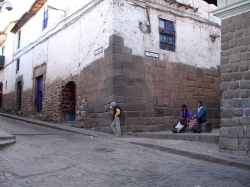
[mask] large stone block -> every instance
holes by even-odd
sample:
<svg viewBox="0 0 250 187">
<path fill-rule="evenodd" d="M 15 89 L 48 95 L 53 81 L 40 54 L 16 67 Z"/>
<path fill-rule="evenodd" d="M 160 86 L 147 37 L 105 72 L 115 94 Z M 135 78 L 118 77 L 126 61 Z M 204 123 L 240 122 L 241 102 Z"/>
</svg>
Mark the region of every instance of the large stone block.
<svg viewBox="0 0 250 187">
<path fill-rule="evenodd" d="M 221 82 L 230 81 L 231 81 L 232 78 L 230 73 L 222 73 L 220 79 Z"/>
<path fill-rule="evenodd" d="M 250 108 L 246 108 L 248 109 L 244 109 L 244 112 L 245 116 L 250 116 Z"/>
<path fill-rule="evenodd" d="M 243 107 L 243 100 L 241 99 L 233 99 L 231 102 L 231 106 L 234 107 L 239 108 Z"/>
<path fill-rule="evenodd" d="M 219 145 L 220 149 L 229 149 L 238 150 L 238 138 L 234 138 L 220 137 L 219 140 Z"/>
<path fill-rule="evenodd" d="M 224 82 L 220 83 L 220 90 L 224 90 L 222 91 L 227 90 L 228 90 L 228 82 Z"/>
<path fill-rule="evenodd" d="M 250 80 L 241 80 L 240 83 L 240 89 L 250 89 Z"/>
<path fill-rule="evenodd" d="M 233 107 L 232 112 L 235 117 L 238 116 L 243 116 L 243 108 L 234 108 Z"/>
<path fill-rule="evenodd" d="M 221 65 L 220 70 L 221 73 L 227 73 L 232 72 L 232 64 L 227 64 L 225 65 Z"/>
<path fill-rule="evenodd" d="M 250 139 L 246 138 L 239 138 L 239 150 L 248 151 L 250 151 Z"/>
<path fill-rule="evenodd" d="M 222 35 L 221 38 L 221 42 L 224 43 L 228 41 L 233 39 L 234 36 L 232 32 L 228 32 L 228 33 Z M 222 50 L 223 50 L 223 49 L 222 48 Z"/>
<path fill-rule="evenodd" d="M 231 99 L 224 99 L 222 100 L 221 101 L 221 107 L 222 107 L 226 108 L 231 107 Z"/>
<path fill-rule="evenodd" d="M 249 71 L 250 64 L 249 66 L 250 62 L 248 61 L 244 62 L 240 62 L 239 64 L 239 67 L 241 72 L 245 71 Z"/>
<path fill-rule="evenodd" d="M 243 107 L 246 108 L 250 108 L 250 99 L 243 99 Z"/>
<path fill-rule="evenodd" d="M 232 118 L 233 116 L 232 109 L 230 108 L 221 108 L 220 111 L 220 115 L 222 119 L 225 118 Z"/>
<path fill-rule="evenodd" d="M 114 62 L 107 63 L 105 66 L 105 71 L 107 71 L 113 69 L 121 69 L 121 62 L 112 61 Z"/>
<path fill-rule="evenodd" d="M 240 90 L 241 94 L 241 96 L 240 94 L 241 98 L 249 98 L 250 94 L 250 93 L 249 89 L 242 89 Z"/>
<path fill-rule="evenodd" d="M 243 79 L 248 80 L 250 80 L 250 71 L 246 71 L 248 72 L 242 72 Z"/>
<path fill-rule="evenodd" d="M 222 94 L 222 98 L 225 99 L 233 99 L 234 97 L 234 91 L 224 91 Z"/>
<path fill-rule="evenodd" d="M 229 90 L 234 90 L 239 89 L 239 81 L 232 81 L 234 82 L 229 82 L 228 86 L 229 88 Z"/>
<path fill-rule="evenodd" d="M 241 54 L 231 54 L 229 57 L 229 63 L 240 62 L 241 60 Z"/>
<path fill-rule="evenodd" d="M 241 117 L 240 120 L 240 124 L 245 125 L 250 125 L 250 117 L 248 116 L 246 117 Z"/>
<path fill-rule="evenodd" d="M 241 80 L 242 78 L 242 73 L 240 72 L 235 72 L 237 73 L 232 73 L 231 76 L 232 76 L 232 80 Z"/>
<path fill-rule="evenodd" d="M 229 57 L 228 56 L 224 56 L 222 57 L 221 58 L 221 65 L 224 65 L 229 63 Z"/>
<path fill-rule="evenodd" d="M 246 61 L 250 60 L 250 52 L 243 52 L 245 53 L 241 53 L 241 57 L 242 61 Z M 248 67 L 249 65 L 250 61 L 249 63 L 248 61 Z"/>
<path fill-rule="evenodd" d="M 114 45 L 123 46 L 124 44 L 123 38 L 121 36 L 115 35 L 111 35 L 109 38 L 109 45 Z"/>
</svg>

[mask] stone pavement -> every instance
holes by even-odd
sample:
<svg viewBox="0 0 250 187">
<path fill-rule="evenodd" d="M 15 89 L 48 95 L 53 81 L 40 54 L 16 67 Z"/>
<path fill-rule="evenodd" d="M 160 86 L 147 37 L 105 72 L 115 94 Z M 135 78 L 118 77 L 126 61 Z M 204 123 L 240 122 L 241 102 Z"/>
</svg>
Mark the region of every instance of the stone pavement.
<svg viewBox="0 0 250 187">
<path fill-rule="evenodd" d="M 138 138 L 124 136 L 120 138 L 112 136 L 108 137 L 92 136 L 85 136 L 78 134 L 57 130 L 7 118 L 0 117 L 0 128 L 6 132 L 11 134 L 15 134 L 17 141 L 13 146 L 10 146 L 0 151 L 0 186 L 5 187 L 90 187 L 153 187 L 151 186 L 164 187 L 242 187 L 249 186 L 250 180 L 250 171 L 242 169 L 190 158 L 177 155 L 128 143 L 126 139 L 130 141 Z"/>
<path fill-rule="evenodd" d="M 118 141 L 122 142 L 126 142 L 163 151 L 193 158 L 212 162 L 222 164 L 236 167 L 250 170 L 250 157 L 245 155 L 238 155 L 221 152 L 217 143 L 215 142 L 211 143 L 207 143 L 198 141 L 189 141 L 177 140 L 161 139 L 157 139 L 173 133 L 166 131 L 165 132 L 161 132 L 133 133 L 138 136 L 146 138 L 140 138 L 132 136 L 127 135 L 123 135 Z M 10 118 L 19 120 L 46 127 L 57 129 L 62 131 L 75 133 L 84 135 L 92 137 L 98 137 L 104 139 L 112 139 L 113 135 L 108 134 L 84 129 L 71 127 L 67 125 L 58 124 L 46 122 L 34 119 L 25 118 L 17 116 L 0 113 L 0 115 Z M 211 133 L 191 134 L 191 136 L 210 136 L 218 136 L 218 130 L 216 130 Z M 177 134 L 177 136 L 181 136 L 189 133 L 184 133 L 182 134 Z"/>
</svg>

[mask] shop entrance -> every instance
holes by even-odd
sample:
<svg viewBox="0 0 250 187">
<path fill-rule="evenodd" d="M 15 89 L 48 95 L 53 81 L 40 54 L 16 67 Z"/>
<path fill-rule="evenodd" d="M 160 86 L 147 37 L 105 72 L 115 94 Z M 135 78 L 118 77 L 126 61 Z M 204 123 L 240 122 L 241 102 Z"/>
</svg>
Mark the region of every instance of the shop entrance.
<svg viewBox="0 0 250 187">
<path fill-rule="evenodd" d="M 66 84 L 66 85 L 62 87 L 62 103 L 61 108 L 62 106 L 62 112 L 66 114 L 65 115 L 66 121 L 75 121 L 75 105 L 76 101 L 75 96 L 76 85 L 75 82 L 71 81 Z"/>
</svg>

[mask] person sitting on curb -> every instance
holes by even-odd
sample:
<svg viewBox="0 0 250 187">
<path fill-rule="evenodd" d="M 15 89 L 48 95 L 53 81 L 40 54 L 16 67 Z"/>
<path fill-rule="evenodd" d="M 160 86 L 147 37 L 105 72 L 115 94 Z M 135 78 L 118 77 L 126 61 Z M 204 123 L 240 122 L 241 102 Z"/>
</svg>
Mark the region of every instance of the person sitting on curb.
<svg viewBox="0 0 250 187">
<path fill-rule="evenodd" d="M 203 105 L 202 101 L 198 101 L 197 103 L 197 107 L 198 107 L 195 112 L 195 116 L 194 114 L 193 118 L 196 118 L 198 123 L 197 126 L 197 130 L 193 131 L 193 133 L 198 133 L 202 132 L 200 130 L 200 124 L 206 122 L 207 120 L 207 111 L 205 107 Z"/>
<path fill-rule="evenodd" d="M 172 132 L 175 133 L 180 133 L 182 129 L 183 129 L 186 124 L 187 126 L 188 121 L 192 118 L 192 111 L 188 108 L 187 107 L 184 103 L 182 106 L 182 110 L 180 112 L 178 120 L 179 121 L 178 124 L 177 124 Z"/>
<path fill-rule="evenodd" d="M 120 121 L 121 112 L 121 108 L 118 106 L 117 106 L 115 102 L 112 102 L 110 108 L 110 112 L 113 116 L 113 121 L 111 125 L 111 128 L 113 132 L 114 132 L 116 136 L 121 136 Z"/>
</svg>

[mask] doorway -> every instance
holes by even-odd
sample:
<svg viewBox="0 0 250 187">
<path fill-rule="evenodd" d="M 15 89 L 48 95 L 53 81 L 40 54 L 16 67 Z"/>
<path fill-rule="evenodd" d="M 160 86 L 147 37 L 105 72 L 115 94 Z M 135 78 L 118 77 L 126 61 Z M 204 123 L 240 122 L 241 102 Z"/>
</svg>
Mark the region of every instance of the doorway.
<svg viewBox="0 0 250 187">
<path fill-rule="evenodd" d="M 17 98 L 17 103 L 16 101 L 17 105 L 17 109 L 18 111 L 21 110 L 21 103 L 22 99 L 21 101 L 22 93 L 22 83 L 20 80 L 17 84 L 17 96 L 16 94 Z"/>
<path fill-rule="evenodd" d="M 62 112 L 65 113 L 66 117 L 65 115 L 67 121 L 75 121 L 75 105 L 76 101 L 75 96 L 76 85 L 75 82 L 71 81 L 66 84 L 66 85 L 62 87 L 62 103 L 61 108 L 62 106 Z"/>
<path fill-rule="evenodd" d="M 43 76 L 41 76 L 37 78 L 37 112 L 41 112 L 42 110 L 43 93 Z"/>
</svg>

